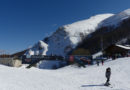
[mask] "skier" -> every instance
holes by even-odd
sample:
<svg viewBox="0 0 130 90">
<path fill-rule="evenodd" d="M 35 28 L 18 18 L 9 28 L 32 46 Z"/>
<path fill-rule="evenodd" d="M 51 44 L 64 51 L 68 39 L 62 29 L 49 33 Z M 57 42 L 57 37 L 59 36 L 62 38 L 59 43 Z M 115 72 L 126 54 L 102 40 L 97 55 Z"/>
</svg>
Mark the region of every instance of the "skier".
<svg viewBox="0 0 130 90">
<path fill-rule="evenodd" d="M 100 61 L 96 60 L 97 66 L 99 66 L 99 62 Z"/>
<path fill-rule="evenodd" d="M 102 58 L 101 63 L 102 61 L 102 65 L 104 65 L 104 60 Z"/>
<path fill-rule="evenodd" d="M 111 68 L 109 66 L 106 70 L 105 77 L 106 75 L 107 80 L 105 84 L 107 86 L 111 85 L 110 84 L 109 82 L 110 80 L 111 72 Z"/>
</svg>

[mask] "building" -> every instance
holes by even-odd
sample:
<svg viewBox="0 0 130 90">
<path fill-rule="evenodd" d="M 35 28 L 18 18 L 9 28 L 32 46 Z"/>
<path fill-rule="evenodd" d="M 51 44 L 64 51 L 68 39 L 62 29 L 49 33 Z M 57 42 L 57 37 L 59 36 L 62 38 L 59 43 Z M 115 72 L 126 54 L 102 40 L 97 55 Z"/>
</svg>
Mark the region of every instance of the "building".
<svg viewBox="0 0 130 90">
<path fill-rule="evenodd" d="M 0 58 L 7 58 L 11 57 L 11 55 L 7 54 L 2 54 L 1 53 Z"/>
<path fill-rule="evenodd" d="M 103 52 L 105 55 L 113 57 L 113 56 L 116 57 L 122 57 L 129 56 L 130 52 L 130 47 L 121 45 L 112 45 L 108 47 L 107 47 Z"/>
<path fill-rule="evenodd" d="M 0 58 L 0 64 L 13 67 L 18 67 L 22 66 L 22 61 L 18 59 L 10 58 Z"/>
<path fill-rule="evenodd" d="M 4 54 L 0 55 L 0 64 L 13 67 L 18 67 L 22 66 L 22 59 L 21 58 L 28 49 L 22 51 L 12 54 L 13 55 Z"/>
<path fill-rule="evenodd" d="M 9 56 L 13 57 L 18 58 L 19 58 L 25 54 L 28 49 L 15 53 Z"/>
</svg>

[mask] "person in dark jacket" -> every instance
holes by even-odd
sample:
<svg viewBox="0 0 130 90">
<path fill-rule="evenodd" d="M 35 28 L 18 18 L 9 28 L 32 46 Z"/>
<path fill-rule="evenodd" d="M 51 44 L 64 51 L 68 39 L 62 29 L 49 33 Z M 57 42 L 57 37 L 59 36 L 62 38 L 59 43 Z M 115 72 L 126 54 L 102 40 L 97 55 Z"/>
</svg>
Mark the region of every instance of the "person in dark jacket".
<svg viewBox="0 0 130 90">
<path fill-rule="evenodd" d="M 101 63 L 102 61 L 102 65 L 104 65 L 104 60 L 102 58 Z"/>
<path fill-rule="evenodd" d="M 99 62 L 100 61 L 96 60 L 97 66 L 99 66 Z"/>
<path fill-rule="evenodd" d="M 105 84 L 106 85 L 110 85 L 109 81 L 110 81 L 111 72 L 111 68 L 109 66 L 106 70 L 105 77 L 106 75 L 107 80 Z"/>
</svg>

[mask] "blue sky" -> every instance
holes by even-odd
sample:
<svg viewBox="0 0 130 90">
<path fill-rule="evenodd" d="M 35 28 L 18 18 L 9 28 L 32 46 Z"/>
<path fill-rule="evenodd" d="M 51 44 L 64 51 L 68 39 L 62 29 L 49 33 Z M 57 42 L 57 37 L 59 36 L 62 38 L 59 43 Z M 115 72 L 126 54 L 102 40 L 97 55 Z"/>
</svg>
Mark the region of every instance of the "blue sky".
<svg viewBox="0 0 130 90">
<path fill-rule="evenodd" d="M 42 40 L 46 35 L 51 33 L 55 31 L 58 27 L 63 25 L 73 23 L 73 22 L 89 18 L 89 17 L 97 14 L 108 13 L 117 13 L 124 10 L 129 8 L 130 0 L 0 0 L 0 46 L 0 50 L 6 50 L 6 52 L 13 53 L 27 48 L 31 46 L 37 42 L 38 40 Z"/>
</svg>

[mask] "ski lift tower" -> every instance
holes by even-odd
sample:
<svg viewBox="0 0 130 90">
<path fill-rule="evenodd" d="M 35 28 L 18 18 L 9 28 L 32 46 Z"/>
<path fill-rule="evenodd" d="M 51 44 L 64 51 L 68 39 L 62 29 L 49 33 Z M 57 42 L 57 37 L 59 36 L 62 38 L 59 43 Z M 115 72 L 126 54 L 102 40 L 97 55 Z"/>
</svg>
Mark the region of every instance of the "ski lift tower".
<svg viewBox="0 0 130 90">
<path fill-rule="evenodd" d="M 102 52 L 104 48 L 103 47 L 103 36 L 101 36 L 101 50 Z"/>
</svg>

